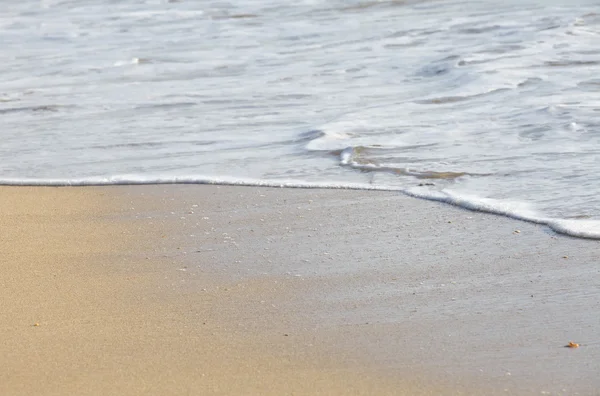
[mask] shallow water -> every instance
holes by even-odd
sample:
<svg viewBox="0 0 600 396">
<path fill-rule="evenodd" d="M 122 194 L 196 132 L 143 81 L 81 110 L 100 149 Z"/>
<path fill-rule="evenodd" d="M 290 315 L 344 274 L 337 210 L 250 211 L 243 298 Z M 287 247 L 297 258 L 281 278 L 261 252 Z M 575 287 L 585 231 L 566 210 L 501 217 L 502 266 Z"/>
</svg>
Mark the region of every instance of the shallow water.
<svg viewBox="0 0 600 396">
<path fill-rule="evenodd" d="M 25 0 L 0 8 L 0 119 L 1 123 L 0 182 L 7 184 L 83 184 L 153 182 L 212 182 L 301 186 L 395 189 L 418 196 L 549 224 L 557 231 L 585 237 L 600 237 L 600 187 L 596 176 L 600 170 L 600 15 L 593 1 L 527 1 L 498 3 L 489 1 L 354 1 L 309 0 L 292 2 L 257 0 L 244 2 L 210 1 L 50 1 Z"/>
</svg>

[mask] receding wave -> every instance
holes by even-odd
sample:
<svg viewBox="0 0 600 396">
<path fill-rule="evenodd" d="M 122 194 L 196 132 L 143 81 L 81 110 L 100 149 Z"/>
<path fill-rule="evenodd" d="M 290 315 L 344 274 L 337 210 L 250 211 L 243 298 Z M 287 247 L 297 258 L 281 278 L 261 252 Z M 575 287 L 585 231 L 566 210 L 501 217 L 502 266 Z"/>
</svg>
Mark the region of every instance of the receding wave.
<svg viewBox="0 0 600 396">
<path fill-rule="evenodd" d="M 463 208 L 469 210 L 500 215 L 528 222 L 545 225 L 554 231 L 558 233 L 575 237 L 590 239 L 600 239 L 600 221 L 595 220 L 563 219 L 549 218 L 540 216 L 526 204 L 522 203 L 490 199 L 457 194 L 445 191 L 425 191 L 414 189 L 408 189 L 403 191 L 404 194 L 418 198 L 442 202 Z"/>
<path fill-rule="evenodd" d="M 420 179 L 455 179 L 463 176 L 475 174 L 464 172 L 444 171 L 422 170 L 416 170 L 388 165 L 381 164 L 374 160 L 363 157 L 360 154 L 368 148 L 361 146 L 356 147 L 349 147 L 339 152 L 341 165 L 362 171 L 371 172 L 386 172 L 404 176 L 411 176 Z"/>
<path fill-rule="evenodd" d="M 72 179 L 0 179 L 0 186 L 49 186 L 60 187 L 83 186 L 138 185 L 192 184 L 203 185 L 220 185 L 286 188 L 360 190 L 397 192 L 411 197 L 440 202 L 463 208 L 469 210 L 500 215 L 515 219 L 547 226 L 555 232 L 570 236 L 589 239 L 600 239 L 600 220 L 559 219 L 544 217 L 539 215 L 525 204 L 517 202 L 497 200 L 457 194 L 449 191 L 443 191 L 431 190 L 426 182 L 419 187 L 406 188 L 358 183 L 312 182 L 284 180 L 247 179 L 192 176 L 170 177 L 157 177 L 126 175 L 107 177 L 95 177 Z"/>
</svg>

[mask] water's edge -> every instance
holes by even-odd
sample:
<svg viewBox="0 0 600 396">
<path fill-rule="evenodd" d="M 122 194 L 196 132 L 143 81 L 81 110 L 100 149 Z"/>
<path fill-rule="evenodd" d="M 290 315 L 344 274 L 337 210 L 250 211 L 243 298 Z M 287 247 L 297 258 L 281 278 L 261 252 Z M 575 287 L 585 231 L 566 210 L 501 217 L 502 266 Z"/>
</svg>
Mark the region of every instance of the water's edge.
<svg viewBox="0 0 600 396">
<path fill-rule="evenodd" d="M 397 192 L 410 197 L 439 202 L 468 210 L 498 215 L 518 220 L 547 226 L 556 233 L 578 238 L 600 240 L 600 221 L 593 220 L 567 219 L 558 219 L 539 216 L 534 212 L 523 206 L 496 200 L 456 194 L 445 191 L 433 191 L 423 188 L 405 188 L 354 183 L 299 182 L 293 181 L 240 179 L 228 178 L 193 177 L 156 178 L 132 177 L 121 176 L 109 178 L 92 178 L 65 180 L 57 179 L 8 179 L 0 180 L 0 186 L 74 187 L 95 186 L 130 185 L 156 185 L 185 184 L 262 187 L 311 189 L 329 189 L 352 190 Z"/>
</svg>

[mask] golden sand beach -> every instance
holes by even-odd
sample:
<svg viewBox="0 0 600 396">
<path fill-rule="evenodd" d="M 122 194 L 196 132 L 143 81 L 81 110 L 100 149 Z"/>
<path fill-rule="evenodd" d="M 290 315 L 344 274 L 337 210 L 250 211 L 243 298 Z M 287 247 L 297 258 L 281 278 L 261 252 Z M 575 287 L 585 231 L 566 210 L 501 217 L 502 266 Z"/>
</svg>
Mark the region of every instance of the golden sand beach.
<svg viewBox="0 0 600 396">
<path fill-rule="evenodd" d="M 309 395 L 542 394 L 593 395 L 600 391 L 600 344 L 597 339 L 600 317 L 598 242 L 556 236 L 543 227 L 417 200 L 391 193 L 205 186 L 142 186 L 134 187 L 68 188 L 0 187 L 0 263 L 2 270 L 0 294 L 0 395 L 69 395 L 73 394 L 172 395 Z M 570 341 L 579 342 L 580 348 L 563 348 Z"/>
</svg>

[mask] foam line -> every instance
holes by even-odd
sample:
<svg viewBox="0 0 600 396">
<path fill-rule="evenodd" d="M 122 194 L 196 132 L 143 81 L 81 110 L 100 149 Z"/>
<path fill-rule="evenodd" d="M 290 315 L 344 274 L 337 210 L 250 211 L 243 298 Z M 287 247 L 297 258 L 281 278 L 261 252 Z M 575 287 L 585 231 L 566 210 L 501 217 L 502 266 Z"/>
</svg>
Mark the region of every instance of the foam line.
<svg viewBox="0 0 600 396">
<path fill-rule="evenodd" d="M 222 178 L 200 177 L 194 176 L 154 178 L 118 176 L 120 177 L 95 177 L 75 179 L 0 179 L 0 185 L 9 186 L 53 186 L 57 187 L 78 186 L 99 186 L 122 185 L 152 185 L 175 184 L 196 184 L 244 186 L 315 189 L 336 189 L 359 190 L 394 191 L 402 192 L 403 189 L 394 187 L 373 185 L 357 183 L 344 183 L 310 182 L 282 180 L 239 179 L 233 178 Z"/>
<path fill-rule="evenodd" d="M 413 188 L 405 189 L 398 187 L 353 183 L 303 182 L 304 181 L 219 178 L 189 176 L 179 177 L 160 177 L 156 178 L 127 176 L 116 176 L 114 177 L 96 177 L 72 179 L 0 179 L 0 185 L 7 186 L 99 186 L 122 185 L 153 185 L 176 184 L 221 185 L 287 188 L 320 189 L 368 190 L 373 191 L 393 191 L 412 197 L 440 202 L 463 208 L 468 210 L 495 214 L 533 223 L 545 225 L 558 233 L 580 238 L 595 239 L 600 239 L 600 221 L 592 220 L 571 220 L 551 218 L 540 216 L 526 204 L 522 203 L 490 199 L 458 194 L 447 191 L 437 191 L 425 188 Z"/>
</svg>

